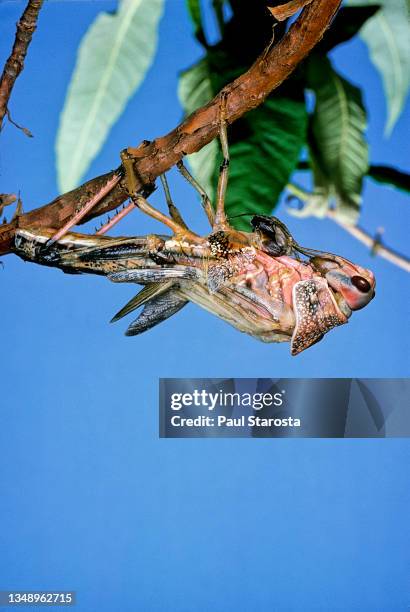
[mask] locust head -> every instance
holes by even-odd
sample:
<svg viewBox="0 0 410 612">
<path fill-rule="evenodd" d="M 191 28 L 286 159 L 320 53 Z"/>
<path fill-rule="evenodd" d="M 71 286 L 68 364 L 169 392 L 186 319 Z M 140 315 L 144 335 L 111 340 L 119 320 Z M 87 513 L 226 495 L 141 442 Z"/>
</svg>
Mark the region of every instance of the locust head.
<svg viewBox="0 0 410 612">
<path fill-rule="evenodd" d="M 360 267 L 341 257 L 326 253 L 310 256 L 310 265 L 314 274 L 312 278 L 299 281 L 294 285 L 292 293 L 293 307 L 295 315 L 295 325 L 291 341 L 291 353 L 296 355 L 321 339 L 325 333 L 335 327 L 346 323 L 353 311 L 363 308 L 375 296 L 375 278 L 371 271 Z"/>
<path fill-rule="evenodd" d="M 363 268 L 339 256 L 324 253 L 323 255 L 318 256 L 311 258 L 310 262 L 314 268 L 325 278 L 329 286 L 332 290 L 339 307 L 343 313 L 349 316 L 351 312 L 362 308 L 368 304 L 375 296 L 375 278 L 373 274 L 370 270 Z"/>
</svg>

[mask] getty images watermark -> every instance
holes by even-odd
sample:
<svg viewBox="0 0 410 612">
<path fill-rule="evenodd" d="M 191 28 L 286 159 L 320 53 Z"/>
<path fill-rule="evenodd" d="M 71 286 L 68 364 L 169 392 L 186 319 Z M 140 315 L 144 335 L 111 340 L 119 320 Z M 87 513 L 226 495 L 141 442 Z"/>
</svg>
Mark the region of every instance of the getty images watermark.
<svg viewBox="0 0 410 612">
<path fill-rule="evenodd" d="M 172 393 L 170 397 L 170 407 L 172 411 L 178 411 L 193 407 L 200 411 L 204 409 L 212 413 L 218 409 L 225 408 L 250 408 L 256 411 L 274 407 L 278 408 L 283 407 L 285 391 L 273 393 L 223 392 L 225 391 L 211 392 L 204 389 L 181 393 Z M 234 417 L 220 414 L 214 416 L 200 414 L 196 416 L 182 416 L 178 414 L 173 414 L 170 419 L 171 426 L 176 427 L 277 427 L 301 427 L 301 420 L 290 416 L 283 418 L 277 416 L 269 417 L 263 417 L 252 414 L 244 414 Z"/>
<path fill-rule="evenodd" d="M 256 438 L 309 437 L 334 438 L 338 437 L 357 438 L 410 437 L 410 379 L 302 378 L 238 378 L 214 379 L 199 378 L 195 379 L 159 379 L 159 435 L 164 438 L 233 438 L 242 437 Z"/>
</svg>

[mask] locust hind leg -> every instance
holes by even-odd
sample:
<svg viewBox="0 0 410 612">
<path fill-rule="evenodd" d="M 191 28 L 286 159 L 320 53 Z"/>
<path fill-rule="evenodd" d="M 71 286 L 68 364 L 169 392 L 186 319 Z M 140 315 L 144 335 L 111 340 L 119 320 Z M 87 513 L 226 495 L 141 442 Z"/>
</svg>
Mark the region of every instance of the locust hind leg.
<svg viewBox="0 0 410 612">
<path fill-rule="evenodd" d="M 212 207 L 211 201 L 205 190 L 196 180 L 191 174 L 181 160 L 177 163 L 177 167 L 182 176 L 184 177 L 199 194 L 201 198 L 201 203 L 207 217 L 212 228 L 214 223 L 215 215 L 214 211 Z"/>
<path fill-rule="evenodd" d="M 174 220 L 173 218 L 169 217 L 154 207 L 140 194 L 136 194 L 130 197 L 137 208 L 138 208 L 144 213 L 162 223 L 171 229 L 176 239 L 181 241 L 186 240 L 195 243 L 202 243 L 203 239 L 196 234 L 187 229 L 185 225 L 182 225 Z"/>
<path fill-rule="evenodd" d="M 90 211 L 118 184 L 121 178 L 119 174 L 114 174 L 110 180 L 83 206 L 75 213 L 63 227 L 54 234 L 46 244 L 45 249 L 50 247 L 59 240 L 66 235 L 69 230 L 80 222 L 87 214 Z"/>
<path fill-rule="evenodd" d="M 127 206 L 125 206 L 103 225 L 96 232 L 97 235 L 102 235 L 111 229 L 122 219 L 133 210 L 138 207 L 133 199 L 134 194 L 130 192 L 135 186 L 131 178 L 128 182 L 127 186 L 131 201 Z M 172 201 L 168 184 L 165 174 L 160 176 L 164 191 L 171 219 L 183 228 L 188 229 L 178 209 Z M 132 172 L 131 165 L 130 165 L 129 173 Z"/>
<path fill-rule="evenodd" d="M 133 210 L 136 208 L 134 202 L 130 202 L 129 204 L 125 206 L 119 211 L 96 231 L 96 235 L 103 235 L 113 227 L 123 218 Z"/>
<path fill-rule="evenodd" d="M 179 211 L 173 202 L 170 193 L 168 184 L 165 175 L 161 175 L 160 177 L 164 190 L 170 216 L 165 215 L 148 203 L 148 202 L 142 195 L 137 192 L 137 183 L 132 159 L 126 150 L 121 152 L 121 159 L 124 170 L 127 191 L 131 202 L 121 210 L 95 233 L 101 235 L 105 234 L 108 230 L 115 226 L 119 221 L 136 208 L 166 225 L 172 230 L 174 235 L 187 237 L 191 238 L 194 234 L 190 232 Z"/>
<path fill-rule="evenodd" d="M 177 240 L 186 240 L 195 243 L 202 243 L 204 240 L 194 233 L 187 229 L 185 224 L 175 206 L 173 210 L 173 217 L 169 217 L 154 207 L 140 194 L 136 190 L 136 180 L 133 165 L 133 161 L 127 155 L 126 151 L 122 153 L 122 159 L 125 172 L 125 176 L 129 197 L 136 207 L 149 216 L 157 220 L 170 228 Z M 178 215 L 178 220 L 175 220 L 175 210 Z"/>
</svg>

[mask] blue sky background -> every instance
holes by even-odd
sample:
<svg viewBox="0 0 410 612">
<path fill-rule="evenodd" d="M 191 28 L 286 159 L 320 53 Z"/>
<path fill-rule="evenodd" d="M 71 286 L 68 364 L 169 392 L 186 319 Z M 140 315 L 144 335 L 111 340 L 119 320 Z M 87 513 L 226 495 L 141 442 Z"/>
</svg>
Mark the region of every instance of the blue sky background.
<svg viewBox="0 0 410 612">
<path fill-rule="evenodd" d="M 2 388 L 0 398 L 0 589 L 76 589 L 79 611 L 234 610 L 406 610 L 409 604 L 409 552 L 408 515 L 410 506 L 409 445 L 407 440 L 158 440 L 158 377 L 316 377 L 321 376 L 390 377 L 409 376 L 408 275 L 384 260 L 371 258 L 365 248 L 331 222 L 288 217 L 283 206 L 277 210 L 301 244 L 334 251 L 376 272 L 377 299 L 298 358 L 290 357 L 288 345 L 261 344 L 192 305 L 165 323 L 136 339 L 122 336 L 128 321 L 109 326 L 108 320 L 135 292 L 132 285 L 115 285 L 95 276 L 74 277 L 7 257 L 0 273 L 2 292 Z M 23 74 L 15 86 L 10 107 L 13 118 L 35 133 L 32 141 L 7 124 L 0 138 L 0 192 L 21 192 L 26 210 L 52 200 L 56 194 L 54 144 L 59 115 L 81 38 L 99 10 L 115 8 L 116 2 L 46 2 Z M 183 0 L 167 0 L 155 63 L 88 173 L 88 178 L 117 166 L 119 150 L 170 131 L 183 115 L 176 94 L 178 72 L 195 62 L 202 52 L 193 39 Z M 354 40 L 334 53 L 335 64 L 347 78 L 365 87 L 365 100 L 370 116 L 369 136 L 372 163 L 392 164 L 404 169 L 408 158 L 409 104 L 389 140 L 384 139 L 385 105 L 381 84 L 361 40 Z M 408 200 L 401 194 L 369 182 L 365 187 L 361 225 L 371 232 L 383 225 L 387 244 L 408 254 Z M 171 171 L 172 193 L 192 226 L 206 230 L 199 205 L 189 186 Z M 0 2 L 0 63 L 8 56 L 23 2 Z M 118 233 L 133 235 L 162 230 L 155 222 L 134 213 L 118 227 Z M 161 203 L 160 189 L 152 200 Z"/>
</svg>

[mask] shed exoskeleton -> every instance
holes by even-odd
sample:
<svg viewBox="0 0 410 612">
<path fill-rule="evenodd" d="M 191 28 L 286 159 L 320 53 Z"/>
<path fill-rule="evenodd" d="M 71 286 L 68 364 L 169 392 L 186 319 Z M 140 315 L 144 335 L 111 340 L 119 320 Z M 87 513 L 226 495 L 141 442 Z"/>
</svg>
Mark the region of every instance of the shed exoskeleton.
<svg viewBox="0 0 410 612">
<path fill-rule="evenodd" d="M 68 273 L 87 273 L 103 275 L 113 282 L 124 282 L 141 284 L 144 288 L 113 317 L 113 322 L 141 307 L 142 311 L 127 329 L 126 335 L 136 335 L 149 329 L 181 310 L 189 302 L 193 302 L 231 324 L 239 330 L 265 342 L 291 341 L 291 354 L 296 355 L 318 341 L 331 329 L 347 322 L 353 311 L 362 308 L 374 297 L 375 280 L 372 272 L 337 255 L 303 247 L 296 242 L 283 222 L 274 217 L 254 215 L 251 221 L 253 232 L 238 231 L 231 227 L 225 212 L 225 196 L 228 178 L 229 156 L 223 102 L 221 106 L 220 135 L 223 155 L 214 210 L 206 193 L 180 161 L 177 166 L 181 173 L 199 193 L 204 211 L 211 226 L 211 233 L 201 237 L 188 228 L 171 197 L 165 176 L 161 177 L 170 216 L 156 209 L 140 194 L 136 192 L 132 161 L 126 151 L 122 155 L 124 176 L 132 206 L 161 222 L 172 231 L 172 236 L 152 234 L 146 236 L 113 238 L 104 235 L 116 222 L 116 217 L 93 236 L 68 232 L 99 200 L 98 194 L 60 230 L 29 228 L 16 230 L 15 252 L 24 259 L 59 268 Z M 100 190 L 101 199 L 118 183 L 119 177 L 114 177 Z M 123 211 L 117 219 L 124 217 Z"/>
</svg>

